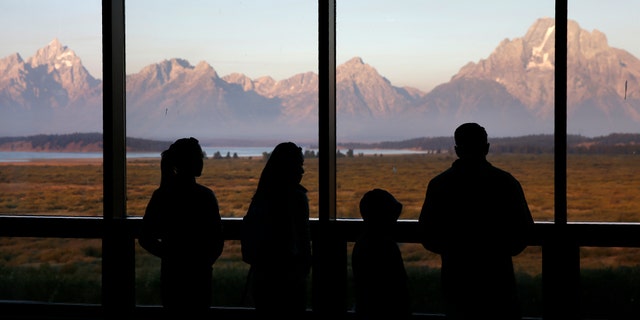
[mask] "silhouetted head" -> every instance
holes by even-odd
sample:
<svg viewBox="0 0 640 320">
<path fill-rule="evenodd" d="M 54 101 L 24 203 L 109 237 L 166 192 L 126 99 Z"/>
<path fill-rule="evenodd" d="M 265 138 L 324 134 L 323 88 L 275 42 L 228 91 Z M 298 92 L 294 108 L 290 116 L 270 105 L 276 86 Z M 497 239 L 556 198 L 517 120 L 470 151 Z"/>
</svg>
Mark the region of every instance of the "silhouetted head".
<svg viewBox="0 0 640 320">
<path fill-rule="evenodd" d="M 489 149 L 489 145 L 485 128 L 476 123 L 464 123 L 457 128 L 454 135 L 455 143 L 455 151 L 459 158 L 464 159 L 484 159 L 488 153 Z"/>
<path fill-rule="evenodd" d="M 397 221 L 401 213 L 403 206 L 392 194 L 385 190 L 376 188 L 365 193 L 360 202 L 360 214 L 365 222 L 371 225 L 390 225 Z"/>
<path fill-rule="evenodd" d="M 165 182 L 172 177 L 176 176 L 187 177 L 198 177 L 202 174 L 204 154 L 198 140 L 192 137 L 190 138 L 184 138 L 176 140 L 168 149 L 162 152 L 161 157 L 161 162 L 162 180 Z"/>
<path fill-rule="evenodd" d="M 264 191 L 282 186 L 298 185 L 302 179 L 304 172 L 304 158 L 302 148 L 291 142 L 284 142 L 277 145 L 271 153 L 263 170 L 259 182 L 258 189 Z"/>
</svg>

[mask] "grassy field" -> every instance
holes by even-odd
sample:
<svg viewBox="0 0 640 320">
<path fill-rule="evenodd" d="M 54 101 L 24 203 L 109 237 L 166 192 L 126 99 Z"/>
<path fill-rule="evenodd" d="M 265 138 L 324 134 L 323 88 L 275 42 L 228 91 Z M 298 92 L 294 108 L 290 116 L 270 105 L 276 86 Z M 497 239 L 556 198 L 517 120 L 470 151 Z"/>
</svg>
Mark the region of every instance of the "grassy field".
<svg viewBox="0 0 640 320">
<path fill-rule="evenodd" d="M 102 216 L 102 169 L 100 160 L 48 160 L 30 162 L 0 163 L 0 214 L 89 215 Z M 639 222 L 640 218 L 640 166 L 636 155 L 569 155 L 567 170 L 568 217 L 572 221 Z M 337 159 L 337 208 L 339 217 L 358 217 L 357 206 L 361 196 L 373 187 L 388 189 L 405 205 L 401 219 L 417 219 L 429 179 L 449 167 L 454 158 L 451 154 L 438 155 L 370 156 Z M 203 176 L 198 181 L 212 188 L 218 195 L 222 216 L 239 217 L 244 215 L 264 163 L 260 158 L 240 158 L 236 159 L 206 159 Z M 538 221 L 553 221 L 554 172 L 552 155 L 502 154 L 488 156 L 492 163 L 511 172 L 523 185 L 534 219 Z M 127 215 L 142 216 L 149 197 L 159 182 L 159 159 L 135 159 L 129 161 L 127 167 Z M 305 161 L 306 173 L 302 183 L 309 189 L 312 216 L 317 216 L 318 159 L 312 158 Z"/>
<path fill-rule="evenodd" d="M 0 298 L 21 299 L 28 297 L 36 300 L 78 302 L 99 301 L 100 265 L 100 240 L 0 238 Z M 102 216 L 102 164 L 100 160 L 50 160 L 0 164 L 0 214 L 29 214 L 91 216 Z M 386 188 L 404 204 L 402 219 L 417 219 L 429 179 L 449 167 L 455 158 L 449 154 L 388 155 L 346 157 L 337 159 L 337 211 L 340 218 L 358 218 L 358 202 L 364 193 L 373 188 Z M 569 155 L 567 173 L 568 216 L 571 221 L 640 222 L 640 174 L 637 155 Z M 262 158 L 240 158 L 236 159 L 206 159 L 203 175 L 198 181 L 214 190 L 219 200 L 222 216 L 241 217 L 246 211 L 264 163 Z M 554 175 L 553 156 L 549 154 L 490 154 L 489 161 L 513 174 L 522 183 L 535 221 L 553 221 L 554 203 Z M 159 183 L 159 159 L 132 159 L 127 163 L 127 214 L 133 216 L 141 216 L 152 192 Z M 247 266 L 239 260 L 239 244 L 234 241 L 227 241 L 223 255 L 214 268 L 216 286 L 227 288 L 215 296 L 215 305 L 241 305 L 241 293 Z M 640 251 L 633 248 L 582 248 L 581 253 L 581 266 L 592 278 L 605 277 L 599 273 L 629 268 L 636 273 L 640 262 Z M 439 272 L 439 257 L 428 252 L 417 244 L 401 244 L 403 254 L 417 297 L 426 297 L 425 290 L 437 295 L 436 283 Z M 159 302 L 158 289 L 159 260 L 137 247 L 136 265 L 137 295 L 140 303 L 155 303 Z M 535 309 L 540 290 L 541 252 L 539 247 L 531 247 L 515 259 L 519 280 L 533 305 L 526 308 Z M 305 159 L 305 173 L 303 184 L 308 188 L 312 215 L 318 217 L 318 158 Z M 433 310 L 438 308 L 438 301 L 415 298 L 416 309 Z M 35 284 L 31 286 L 24 284 L 25 279 Z M 592 274 L 587 270 L 600 270 Z"/>
</svg>

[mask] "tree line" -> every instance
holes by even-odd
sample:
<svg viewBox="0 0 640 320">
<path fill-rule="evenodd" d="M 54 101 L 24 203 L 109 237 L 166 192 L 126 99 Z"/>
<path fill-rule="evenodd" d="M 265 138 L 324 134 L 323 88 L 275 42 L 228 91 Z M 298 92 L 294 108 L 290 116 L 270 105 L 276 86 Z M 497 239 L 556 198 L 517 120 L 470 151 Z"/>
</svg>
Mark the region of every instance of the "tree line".
<svg viewBox="0 0 640 320">
<path fill-rule="evenodd" d="M 571 154 L 640 154 L 640 134 L 614 133 L 606 136 L 588 137 L 577 135 L 567 135 L 567 152 Z M 553 135 L 547 134 L 540 134 L 515 137 L 489 137 L 492 153 L 519 153 L 534 154 L 553 153 L 555 149 L 555 139 Z M 453 152 L 454 144 L 453 136 L 447 137 L 425 137 L 399 141 L 390 141 L 375 143 L 346 143 L 341 145 L 347 148 L 360 149 L 378 148 L 385 149 L 405 149 L 431 151 L 436 153 Z"/>
<path fill-rule="evenodd" d="M 0 145 L 9 145 L 19 143 L 30 143 L 34 150 L 48 149 L 49 150 L 64 150 L 70 145 L 74 145 L 79 148 L 90 145 L 96 145 L 103 149 L 103 133 L 72 133 L 70 134 L 43 134 L 28 136 L 4 137 L 0 137 Z M 148 152 L 161 151 L 167 149 L 172 142 L 128 137 L 126 139 L 126 146 L 129 151 L 140 152 Z"/>
<path fill-rule="evenodd" d="M 571 154 L 640 154 L 640 134 L 614 133 L 606 136 L 588 137 L 577 135 L 567 135 L 567 152 Z M 102 133 L 73 133 L 69 134 L 59 134 L 10 137 L 0 137 L 0 145 L 20 143 L 30 143 L 33 149 L 63 150 L 68 146 L 73 144 L 79 147 L 95 144 L 102 148 L 103 138 Z M 341 143 L 342 147 L 349 149 L 346 154 L 338 154 L 338 156 L 353 156 L 353 149 L 405 149 L 431 151 L 436 153 L 453 152 L 453 136 L 447 137 L 426 137 L 397 141 L 388 141 L 373 143 Z M 521 153 L 534 154 L 553 153 L 555 149 L 555 143 L 554 136 L 549 134 L 540 134 L 515 137 L 490 137 L 491 153 Z M 127 137 L 126 144 L 128 151 L 141 152 L 160 152 L 170 147 L 171 141 L 165 141 Z M 238 155 L 227 155 L 215 154 L 212 158 L 236 158 Z M 315 154 L 305 154 L 306 158 L 316 157 L 319 155 Z M 262 156 L 268 158 L 268 154 Z"/>
</svg>

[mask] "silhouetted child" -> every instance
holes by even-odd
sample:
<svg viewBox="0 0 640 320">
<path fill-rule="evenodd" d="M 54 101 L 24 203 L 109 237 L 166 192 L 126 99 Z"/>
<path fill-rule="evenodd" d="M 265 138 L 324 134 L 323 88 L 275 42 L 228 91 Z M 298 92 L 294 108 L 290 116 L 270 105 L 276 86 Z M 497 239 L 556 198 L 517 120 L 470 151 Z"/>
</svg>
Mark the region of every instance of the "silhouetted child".
<svg viewBox="0 0 640 320">
<path fill-rule="evenodd" d="M 364 228 L 361 235 L 354 245 L 352 253 L 352 268 L 355 285 L 355 311 L 358 319 L 407 319 L 410 314 L 410 303 L 406 272 L 400 250 L 393 236 L 394 228 L 402 210 L 402 204 L 398 201 L 387 191 L 380 189 L 373 189 L 364 194 L 360 202 L 360 213 L 364 221 Z"/>
<path fill-rule="evenodd" d="M 139 244 L 152 254 L 161 258 L 161 286 L 162 302 L 166 316 L 177 319 L 183 318 L 187 315 L 200 319 L 204 318 L 210 306 L 212 294 L 212 266 L 222 252 L 224 243 L 221 219 L 217 198 L 212 190 L 196 182 L 196 178 L 202 174 L 204 154 L 196 138 L 184 138 L 176 141 L 161 154 L 161 180 L 159 188 L 154 191 L 148 204 L 143 218 L 142 229 Z"/>
</svg>

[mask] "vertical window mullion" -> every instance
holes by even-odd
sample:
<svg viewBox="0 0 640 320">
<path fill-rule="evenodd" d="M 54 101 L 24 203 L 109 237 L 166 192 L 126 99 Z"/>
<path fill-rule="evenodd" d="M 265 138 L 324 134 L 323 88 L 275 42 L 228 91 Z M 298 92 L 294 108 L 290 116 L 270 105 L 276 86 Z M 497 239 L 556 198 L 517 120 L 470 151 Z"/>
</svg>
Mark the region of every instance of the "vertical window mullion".
<svg viewBox="0 0 640 320">
<path fill-rule="evenodd" d="M 318 7 L 318 28 L 319 42 L 318 46 L 319 74 L 319 94 L 318 98 L 319 126 L 319 219 L 323 221 L 335 220 L 336 216 L 336 93 L 336 85 L 335 70 L 336 66 L 335 33 L 335 0 L 319 0 Z"/>
<path fill-rule="evenodd" d="M 336 219 L 336 99 L 335 66 L 335 0 L 318 0 L 318 34 L 319 86 L 318 106 L 319 118 L 319 222 L 312 230 L 313 241 L 312 306 L 315 312 L 322 318 L 330 318 L 341 317 L 346 310 L 347 272 L 347 262 L 346 241 L 340 238 L 333 228 L 336 224 L 330 223 Z"/>
<path fill-rule="evenodd" d="M 124 0 L 102 0 L 103 34 L 103 163 L 104 193 L 103 202 L 104 230 L 102 242 L 102 301 L 107 318 L 130 316 L 135 304 L 135 240 L 128 230 L 126 223 L 126 190 L 125 115 L 125 37 Z"/>
<path fill-rule="evenodd" d="M 556 8 L 555 57 L 554 86 L 555 90 L 554 127 L 554 156 L 555 176 L 554 180 L 555 190 L 554 194 L 555 200 L 554 220 L 556 224 L 566 224 L 567 220 L 567 205 L 566 192 L 567 188 L 566 177 L 567 159 L 566 161 L 567 143 L 567 46 L 567 0 L 556 0 Z"/>
<path fill-rule="evenodd" d="M 554 115 L 554 219 L 554 224 L 550 234 L 546 234 L 543 242 L 542 255 L 542 275 L 544 314 L 544 318 L 561 319 L 578 319 L 580 299 L 579 285 L 580 277 L 580 251 L 575 239 L 569 236 L 567 221 L 566 173 L 567 129 L 567 27 L 568 19 L 567 0 L 556 0 L 555 27 L 555 43 L 554 98 L 555 102 Z"/>
<path fill-rule="evenodd" d="M 125 209 L 125 168 L 126 162 L 125 139 L 125 59 L 124 0 L 115 0 L 113 1 L 103 1 L 103 133 L 103 146 L 104 210 L 103 214 L 105 218 L 124 218 L 126 214 Z"/>
</svg>

